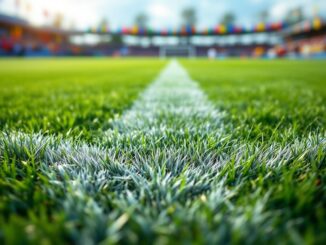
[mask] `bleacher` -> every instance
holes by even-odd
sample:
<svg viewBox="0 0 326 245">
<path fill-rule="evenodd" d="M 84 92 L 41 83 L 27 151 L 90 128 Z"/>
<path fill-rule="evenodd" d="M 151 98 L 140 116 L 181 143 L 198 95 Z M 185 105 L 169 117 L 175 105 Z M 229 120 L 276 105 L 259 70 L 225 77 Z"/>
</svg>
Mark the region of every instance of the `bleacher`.
<svg viewBox="0 0 326 245">
<path fill-rule="evenodd" d="M 95 44 L 81 43 L 73 43 L 73 37 L 80 36 L 89 35 L 91 31 L 71 31 L 50 27 L 35 27 L 23 19 L 4 15 L 0 15 L 0 56 L 71 56 L 75 55 L 94 56 L 162 56 L 162 49 L 169 44 L 163 40 L 173 37 L 178 41 L 170 50 L 181 50 L 184 45 L 190 45 L 193 54 L 190 56 L 207 57 L 209 50 L 214 49 L 218 58 L 231 57 L 275 57 L 288 55 L 292 57 L 325 57 L 326 29 L 325 23 L 320 19 L 316 19 L 310 20 L 291 26 L 284 23 L 274 24 L 261 24 L 249 29 L 233 26 L 225 27 L 221 26 L 205 31 L 193 28 L 177 31 L 164 32 L 156 31 L 151 32 L 138 29 L 128 29 L 114 32 L 109 30 L 103 31 L 93 30 L 92 35 L 103 37 L 103 35 L 112 36 L 120 36 L 122 41 L 117 43 L 113 42 L 101 41 Z M 161 43 L 155 43 L 151 41 L 149 45 L 143 46 L 139 40 L 132 44 L 125 41 L 123 38 L 131 36 L 137 40 L 146 37 L 153 41 L 157 37 L 161 39 Z M 187 52 L 180 52 L 173 54 L 173 52 L 168 56 L 189 56 Z M 205 38 L 209 38 L 214 41 L 205 45 L 202 41 Z M 186 44 L 181 44 L 179 40 L 186 41 Z M 271 42 L 272 38 L 276 38 L 277 42 Z M 265 37 L 258 42 L 259 36 Z M 191 40 L 196 37 L 196 42 Z M 231 42 L 227 41 L 231 38 L 233 38 Z M 243 41 L 246 37 L 247 41 Z"/>
</svg>

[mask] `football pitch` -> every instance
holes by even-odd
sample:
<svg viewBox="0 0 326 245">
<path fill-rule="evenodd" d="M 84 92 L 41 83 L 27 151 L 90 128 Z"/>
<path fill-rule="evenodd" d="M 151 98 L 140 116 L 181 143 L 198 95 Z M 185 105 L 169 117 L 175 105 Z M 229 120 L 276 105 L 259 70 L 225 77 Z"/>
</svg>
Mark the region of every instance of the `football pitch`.
<svg viewBox="0 0 326 245">
<path fill-rule="evenodd" d="M 326 61 L 301 60 L 223 60 L 215 61 L 196 59 L 163 60 L 155 59 L 110 59 L 71 58 L 67 59 L 0 59 L 0 244 L 198 244 L 326 244 Z"/>
</svg>

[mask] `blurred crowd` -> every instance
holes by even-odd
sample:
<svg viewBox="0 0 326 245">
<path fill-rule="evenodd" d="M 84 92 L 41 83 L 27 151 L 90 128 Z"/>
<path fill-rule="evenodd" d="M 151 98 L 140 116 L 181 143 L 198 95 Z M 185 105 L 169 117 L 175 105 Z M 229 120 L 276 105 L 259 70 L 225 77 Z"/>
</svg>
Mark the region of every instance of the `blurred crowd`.
<svg viewBox="0 0 326 245">
<path fill-rule="evenodd" d="M 120 38 L 119 42 L 112 43 L 105 41 L 90 45 L 84 44 L 74 44 L 71 40 L 72 33 L 58 29 L 50 28 L 37 28 L 30 26 L 26 22 L 12 18 L 6 18 L 0 15 L 0 56 L 73 56 L 78 55 L 93 56 L 97 55 L 110 56 L 159 56 L 159 46 L 149 45 L 146 48 L 139 44 L 127 45 Z M 246 57 L 269 58 L 285 57 L 298 58 L 326 58 L 326 26 L 320 21 L 313 24 L 309 29 L 305 23 L 301 28 L 294 27 L 286 31 L 279 31 L 278 35 L 282 38 L 282 42 L 274 46 L 269 43 L 251 44 L 238 44 L 220 45 L 216 44 L 208 46 L 197 44 L 195 46 L 197 56 L 206 56 L 212 59 L 230 57 Z"/>
</svg>

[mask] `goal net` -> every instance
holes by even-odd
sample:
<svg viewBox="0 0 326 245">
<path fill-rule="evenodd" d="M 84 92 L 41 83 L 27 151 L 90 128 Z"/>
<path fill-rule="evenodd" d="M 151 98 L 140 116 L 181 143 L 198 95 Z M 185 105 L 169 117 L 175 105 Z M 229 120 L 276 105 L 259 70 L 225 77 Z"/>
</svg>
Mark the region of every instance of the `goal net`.
<svg viewBox="0 0 326 245">
<path fill-rule="evenodd" d="M 196 55 L 196 51 L 195 47 L 191 46 L 161 46 L 160 49 L 160 56 L 161 58 L 170 57 L 195 57 Z"/>
</svg>

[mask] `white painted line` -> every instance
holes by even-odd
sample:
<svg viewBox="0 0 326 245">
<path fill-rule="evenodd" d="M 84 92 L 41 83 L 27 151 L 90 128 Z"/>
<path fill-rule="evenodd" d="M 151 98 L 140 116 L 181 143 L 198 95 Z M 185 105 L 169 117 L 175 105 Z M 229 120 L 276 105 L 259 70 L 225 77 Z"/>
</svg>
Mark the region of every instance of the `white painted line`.
<svg viewBox="0 0 326 245">
<path fill-rule="evenodd" d="M 175 130 L 186 129 L 205 128 L 210 127 L 213 129 L 221 128 L 220 119 L 221 115 L 209 101 L 203 91 L 199 88 L 198 84 L 191 79 L 188 74 L 180 65 L 177 61 L 172 61 L 162 72 L 160 75 L 149 87 L 134 104 L 131 109 L 124 113 L 122 117 L 115 120 L 112 123 L 114 129 L 118 129 L 122 133 L 129 133 L 134 130 L 139 130 L 145 133 L 149 130 L 155 130 L 162 128 Z"/>
</svg>

